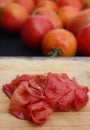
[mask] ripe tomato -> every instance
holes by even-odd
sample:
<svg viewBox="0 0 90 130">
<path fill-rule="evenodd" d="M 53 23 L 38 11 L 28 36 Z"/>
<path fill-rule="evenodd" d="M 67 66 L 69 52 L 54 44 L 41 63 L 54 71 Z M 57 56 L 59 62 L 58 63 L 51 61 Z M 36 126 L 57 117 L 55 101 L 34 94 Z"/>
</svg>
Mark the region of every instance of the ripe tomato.
<svg viewBox="0 0 90 130">
<path fill-rule="evenodd" d="M 56 0 L 57 3 L 59 7 L 66 6 L 66 5 L 69 6 L 73 6 L 79 9 L 80 10 L 82 10 L 83 6 L 79 0 Z"/>
<path fill-rule="evenodd" d="M 25 45 L 31 49 L 36 50 L 40 50 L 41 48 L 41 43 L 43 38 L 46 33 L 54 28 L 52 24 L 45 16 L 37 15 L 33 15 L 29 16 L 23 25 L 21 31 L 21 36 L 23 40 Z"/>
<path fill-rule="evenodd" d="M 59 10 L 58 8 L 58 12 L 57 10 L 59 16 L 61 20 L 64 25 L 64 27 L 68 29 L 69 24 L 72 20 L 74 17 L 78 15 L 80 11 L 75 7 L 73 6 L 62 6 Z"/>
<path fill-rule="evenodd" d="M 34 14 L 42 15 L 43 16 L 47 17 L 47 18 L 52 24 L 54 28 L 62 28 L 63 26 L 62 20 L 61 19 L 55 11 L 45 7 L 41 7 L 43 8 L 39 8 L 34 11 Z"/>
<path fill-rule="evenodd" d="M 54 29 L 50 31 L 44 36 L 44 38 L 42 44 L 42 51 L 44 55 L 49 55 L 54 57 L 57 56 L 74 56 L 76 54 L 77 48 L 77 41 L 74 35 L 70 32 L 64 29 Z"/>
<path fill-rule="evenodd" d="M 6 31 L 12 33 L 21 31 L 20 30 L 22 25 L 28 17 L 29 15 L 28 11 L 22 6 L 16 3 L 9 3 L 11 4 L 7 4 L 4 8 L 2 12 L 1 22 L 2 26 Z"/>
<path fill-rule="evenodd" d="M 78 47 L 78 52 L 82 55 L 86 56 L 90 56 L 90 24 L 86 24 L 88 25 L 83 26 L 80 30 L 77 35 Z"/>
<path fill-rule="evenodd" d="M 84 26 L 90 23 L 90 9 L 86 9 L 82 11 L 78 14 L 78 15 L 74 17 L 68 26 L 68 30 L 75 34 L 76 36 L 78 32 L 83 26 Z"/>
<path fill-rule="evenodd" d="M 44 0 L 40 1 L 39 1 L 36 7 L 37 8 L 45 7 L 53 10 L 56 11 L 58 10 L 58 6 L 55 1 L 47 0 L 42 1 Z"/>
<path fill-rule="evenodd" d="M 12 1 L 21 5 L 30 13 L 32 12 L 35 7 L 35 4 L 33 0 L 25 0 L 27 1 L 23 0 L 14 0 Z"/>
</svg>

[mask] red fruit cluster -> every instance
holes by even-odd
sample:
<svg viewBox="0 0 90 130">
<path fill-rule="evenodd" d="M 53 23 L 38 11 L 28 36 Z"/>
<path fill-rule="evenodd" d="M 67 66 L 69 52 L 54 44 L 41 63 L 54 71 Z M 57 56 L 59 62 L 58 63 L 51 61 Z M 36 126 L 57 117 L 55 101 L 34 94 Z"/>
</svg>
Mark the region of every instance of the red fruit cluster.
<svg viewBox="0 0 90 130">
<path fill-rule="evenodd" d="M 0 20 L 1 28 L 10 33 L 19 33 L 22 40 L 22 44 L 24 44 L 29 48 L 35 50 L 41 50 L 43 55 L 54 56 L 74 56 L 78 54 L 84 56 L 90 56 L 90 40 L 89 36 L 90 32 L 90 11 L 89 6 L 90 8 L 90 4 L 89 0 L 26 0 L 28 1 L 22 0 L 1 0 L 0 3 Z M 53 36 L 52 31 L 52 29 L 55 34 Z M 74 38 L 76 40 L 73 40 L 73 36 Z M 50 35 L 48 34 L 46 33 L 50 33 Z M 72 34 L 71 36 L 68 34 Z M 71 42 L 72 46 L 70 44 Z"/>
</svg>

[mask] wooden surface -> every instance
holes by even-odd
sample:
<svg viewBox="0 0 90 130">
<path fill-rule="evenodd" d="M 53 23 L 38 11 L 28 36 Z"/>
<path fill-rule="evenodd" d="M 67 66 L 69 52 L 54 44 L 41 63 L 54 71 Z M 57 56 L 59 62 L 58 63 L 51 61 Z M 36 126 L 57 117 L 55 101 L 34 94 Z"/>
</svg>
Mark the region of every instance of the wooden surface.
<svg viewBox="0 0 90 130">
<path fill-rule="evenodd" d="M 81 111 L 77 112 L 66 112 L 68 113 L 62 112 L 57 112 L 52 114 L 45 123 L 45 124 L 41 126 L 37 126 L 30 122 L 23 120 L 18 119 L 14 117 L 8 112 L 9 104 L 9 100 L 4 94 L 2 91 L 2 84 L 3 84 L 10 82 L 18 73 L 19 75 L 24 73 L 31 74 L 41 73 L 50 72 L 60 72 L 58 73 L 64 72 L 68 74 L 71 78 L 74 76 L 75 76 L 77 80 L 80 84 L 89 86 L 90 88 L 90 58 L 78 59 L 66 59 L 60 58 L 55 59 L 45 58 L 46 59 L 38 58 L 39 59 L 33 58 L 0 58 L 0 130 L 90 130 L 90 100 L 88 103 Z M 90 97 L 90 93 L 89 91 L 89 95 Z"/>
</svg>

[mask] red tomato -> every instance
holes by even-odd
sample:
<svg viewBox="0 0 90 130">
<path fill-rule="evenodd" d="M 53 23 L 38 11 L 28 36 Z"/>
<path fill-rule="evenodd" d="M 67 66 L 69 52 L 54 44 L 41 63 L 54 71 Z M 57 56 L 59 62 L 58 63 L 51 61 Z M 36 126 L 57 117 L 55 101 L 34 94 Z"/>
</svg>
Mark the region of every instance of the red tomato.
<svg viewBox="0 0 90 130">
<path fill-rule="evenodd" d="M 42 0 L 38 2 L 36 6 L 36 8 L 42 8 L 43 7 L 51 9 L 55 11 L 59 10 L 58 9 L 58 6 L 55 1 L 47 0 Z"/>
<path fill-rule="evenodd" d="M 48 104 L 44 101 L 41 101 L 35 104 L 32 104 L 28 105 L 27 109 L 29 114 L 29 117 L 32 117 L 33 121 L 37 123 L 38 124 L 43 124 L 46 120 L 47 117 L 52 114 L 53 111 Z"/>
<path fill-rule="evenodd" d="M 29 16 L 29 17 L 25 22 L 22 27 L 21 34 L 21 36 L 23 40 L 25 45 L 30 48 L 34 50 L 40 50 L 41 48 L 41 43 L 44 36 L 47 32 L 53 29 L 53 26 L 51 22 L 44 16 L 36 15 L 31 15 L 33 16 Z"/>
<path fill-rule="evenodd" d="M 86 56 L 90 56 L 90 24 L 86 24 L 88 25 L 83 26 L 80 30 L 77 35 L 78 47 L 78 51 L 81 55 Z"/>
<path fill-rule="evenodd" d="M 19 86 L 14 92 L 11 98 L 10 105 L 11 107 L 16 105 L 17 106 L 22 107 L 29 103 L 31 101 L 33 103 L 39 100 L 38 99 L 38 98 L 33 97 L 35 96 L 38 97 L 39 92 L 33 89 L 34 88 L 29 88 L 28 83 L 29 82 L 23 81 Z"/>
<path fill-rule="evenodd" d="M 41 7 L 43 8 L 38 8 L 32 13 L 34 14 L 38 15 L 36 14 L 40 15 L 45 16 L 52 24 L 54 28 L 62 28 L 63 26 L 62 20 L 61 19 L 55 11 L 45 7 Z"/>
<path fill-rule="evenodd" d="M 68 30 L 76 35 L 77 35 L 78 31 L 84 26 L 90 23 L 90 9 L 87 9 L 83 10 L 76 16 L 72 19 L 68 26 Z"/>
<path fill-rule="evenodd" d="M 80 88 L 76 89 L 76 97 L 74 101 L 75 108 L 78 110 L 79 110 L 85 106 L 87 101 L 88 101 L 89 98 L 88 97 L 86 93 L 87 93 L 88 89 L 84 87 L 85 88 Z"/>
<path fill-rule="evenodd" d="M 8 4 L 3 8 L 1 20 L 2 27 L 8 32 L 13 33 L 19 32 L 22 26 L 22 25 L 28 17 L 29 15 L 28 11 L 22 6 L 16 3 L 11 3 L 9 4 Z"/>
<path fill-rule="evenodd" d="M 11 98 L 11 97 L 15 90 L 19 85 L 22 81 L 28 81 L 34 76 L 32 75 L 25 75 L 27 74 L 19 76 L 18 76 L 13 80 L 12 81 L 10 84 L 7 84 L 3 85 L 3 90 L 8 97 Z"/>
<path fill-rule="evenodd" d="M 70 80 L 68 76 L 65 74 L 55 74 L 49 73 L 47 79 L 47 85 L 45 89 L 46 101 L 47 99 L 48 104 L 50 104 L 50 105 L 54 110 L 55 111 L 68 111 L 70 110 L 72 105 L 71 105 L 74 101 L 74 108 L 78 110 L 82 108 L 84 106 L 88 99 L 88 96 L 86 95 L 87 91 L 86 92 L 81 88 L 80 87 L 75 80 L 76 79 Z M 76 104 L 79 99 L 81 100 L 81 104 L 80 105 L 78 104 L 79 105 Z M 81 92 L 82 94 L 84 96 L 81 96 Z M 78 98 L 77 96 L 78 94 Z"/>
<path fill-rule="evenodd" d="M 29 117 L 26 109 L 22 107 L 18 107 L 16 104 L 15 106 L 13 106 L 9 108 L 9 112 L 14 116 L 18 118 L 18 119 L 29 120 Z"/>
<path fill-rule="evenodd" d="M 66 6 L 66 5 L 69 6 L 73 6 L 79 9 L 80 10 L 82 10 L 83 6 L 80 1 L 81 0 L 56 0 L 57 3 L 59 7 Z"/>
<path fill-rule="evenodd" d="M 34 11 L 35 5 L 34 0 L 14 0 L 12 1 L 21 5 L 30 13 L 32 13 L 33 9 Z"/>
</svg>

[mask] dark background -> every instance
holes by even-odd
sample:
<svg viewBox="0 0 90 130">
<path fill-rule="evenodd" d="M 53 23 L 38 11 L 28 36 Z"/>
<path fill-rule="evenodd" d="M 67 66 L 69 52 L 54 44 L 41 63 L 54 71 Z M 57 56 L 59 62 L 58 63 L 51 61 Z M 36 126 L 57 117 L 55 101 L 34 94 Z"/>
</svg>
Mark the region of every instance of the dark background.
<svg viewBox="0 0 90 130">
<path fill-rule="evenodd" d="M 42 53 L 39 51 L 35 51 L 31 50 L 24 46 L 23 42 L 20 37 L 19 34 L 9 34 L 2 29 L 0 29 L 0 56 L 42 56 Z"/>
<path fill-rule="evenodd" d="M 31 50 L 24 45 L 22 40 L 19 34 L 11 34 L 4 31 L 6 30 L 0 29 L 0 56 L 26 56 L 30 57 L 31 56 L 36 57 L 40 57 L 44 56 L 41 51 L 35 51 Z M 77 52 L 76 56 L 80 56 L 79 52 L 78 54 Z"/>
</svg>

